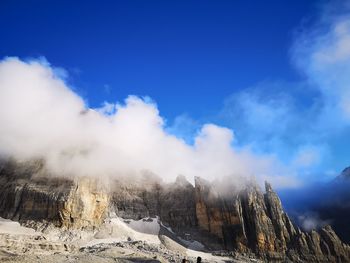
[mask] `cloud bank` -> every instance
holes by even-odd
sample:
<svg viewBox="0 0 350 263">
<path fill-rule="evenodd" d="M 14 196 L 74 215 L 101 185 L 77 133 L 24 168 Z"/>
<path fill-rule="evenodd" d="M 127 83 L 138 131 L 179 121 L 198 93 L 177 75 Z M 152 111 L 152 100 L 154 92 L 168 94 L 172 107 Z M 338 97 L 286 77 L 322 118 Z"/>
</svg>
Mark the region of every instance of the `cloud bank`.
<svg viewBox="0 0 350 263">
<path fill-rule="evenodd" d="M 55 174 L 87 176 L 107 176 L 132 175 L 148 171 L 156 174 L 167 181 L 174 180 L 177 175 L 184 175 L 192 182 L 194 176 L 200 176 L 210 180 L 216 179 L 221 176 L 229 176 L 233 180 L 246 176 L 256 175 L 262 181 L 266 175 L 280 177 L 274 158 L 257 156 L 245 148 L 236 149 L 232 147 L 234 138 L 232 130 L 212 124 L 204 124 L 193 140 L 194 144 L 189 144 L 166 131 L 165 122 L 160 115 L 156 104 L 149 99 L 130 96 L 122 103 L 104 103 L 100 109 L 90 109 L 86 102 L 66 84 L 65 79 L 67 74 L 50 66 L 47 61 L 39 60 L 23 61 L 17 58 L 6 58 L 0 62 L 0 152 L 2 156 L 26 160 L 37 158 L 45 159 L 47 167 Z"/>
</svg>

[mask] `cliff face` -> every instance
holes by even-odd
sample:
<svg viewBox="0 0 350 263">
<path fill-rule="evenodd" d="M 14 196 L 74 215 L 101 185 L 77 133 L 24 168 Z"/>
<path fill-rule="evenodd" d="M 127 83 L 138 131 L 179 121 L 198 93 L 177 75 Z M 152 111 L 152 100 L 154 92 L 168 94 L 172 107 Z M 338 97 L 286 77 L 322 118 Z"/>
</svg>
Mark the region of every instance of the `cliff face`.
<svg viewBox="0 0 350 263">
<path fill-rule="evenodd" d="M 185 178 L 180 176 L 177 179 L 175 183 L 167 184 L 159 184 L 158 182 L 146 179 L 136 184 L 131 182 L 115 181 L 111 188 L 111 207 L 120 217 L 135 219 L 137 220 L 146 217 L 154 217 L 159 216 L 164 224 L 170 226 L 175 230 L 179 230 L 183 227 L 195 227 L 197 224 L 195 207 L 194 188 Z"/>
<path fill-rule="evenodd" d="M 241 191 L 220 196 L 209 183 L 197 177 L 195 186 L 196 192 L 196 209 L 198 220 L 198 226 L 223 239 L 227 249 L 251 250 L 261 257 L 271 260 L 279 260 L 283 261 L 288 258 L 296 262 L 350 262 L 350 247 L 341 241 L 330 226 L 323 228 L 318 232 L 314 231 L 307 233 L 294 226 L 288 216 L 283 210 L 280 199 L 267 182 L 265 186 L 265 195 L 254 184 Z"/>
<path fill-rule="evenodd" d="M 22 164 L 10 162 L 3 163 L 0 168 L 0 215 L 3 217 L 24 222 L 28 220 L 47 221 L 61 227 L 74 228 L 96 227 L 102 223 L 108 208 L 108 194 L 99 186 L 95 179 L 87 178 L 81 178 L 75 181 L 62 178 L 55 178 L 48 175 L 40 161 Z"/>
<path fill-rule="evenodd" d="M 0 164 L 0 216 L 24 222 L 29 220 L 50 222 L 60 227 L 71 228 L 94 228 L 99 226 L 110 212 L 115 212 L 119 217 L 136 219 L 158 216 L 163 224 L 172 228 L 174 232 L 181 236 L 188 235 L 193 239 L 200 241 L 209 248 L 233 250 L 239 252 L 252 252 L 262 258 L 270 260 L 285 261 L 289 259 L 295 262 L 350 262 L 350 248 L 341 241 L 329 225 L 318 231 L 304 232 L 294 225 L 284 211 L 280 199 L 267 182 L 264 193 L 254 184 L 249 184 L 243 189 L 227 189 L 223 191 L 218 187 L 200 178 L 195 178 L 195 187 L 186 181 L 184 177 L 178 177 L 175 183 L 167 184 L 161 184 L 157 179 L 145 178 L 141 182 L 135 183 L 118 180 L 110 182 L 108 193 L 96 179 L 88 178 L 81 178 L 73 180 L 51 177 L 40 162 L 34 162 L 23 164 L 9 162 Z"/>
<path fill-rule="evenodd" d="M 81 178 L 74 182 L 74 188 L 70 192 L 67 199 L 64 203 L 62 209 L 59 209 L 60 223 L 61 221 L 62 226 L 82 228 L 87 227 L 94 227 L 98 226 L 102 223 L 105 218 L 107 210 L 109 203 L 109 198 L 107 192 L 103 190 L 103 186 L 99 186 L 99 184 L 96 179 L 86 178 Z"/>
<path fill-rule="evenodd" d="M 241 251 L 247 251 L 249 246 L 248 242 L 247 233 L 245 228 L 242 210 L 242 203 L 238 196 L 230 196 L 230 198 L 223 198 L 214 191 L 207 182 L 202 179 L 197 177 L 195 180 L 195 192 L 196 214 L 199 228 L 201 228 L 219 237 L 223 242 L 225 247 L 229 249 L 238 249 Z"/>
</svg>

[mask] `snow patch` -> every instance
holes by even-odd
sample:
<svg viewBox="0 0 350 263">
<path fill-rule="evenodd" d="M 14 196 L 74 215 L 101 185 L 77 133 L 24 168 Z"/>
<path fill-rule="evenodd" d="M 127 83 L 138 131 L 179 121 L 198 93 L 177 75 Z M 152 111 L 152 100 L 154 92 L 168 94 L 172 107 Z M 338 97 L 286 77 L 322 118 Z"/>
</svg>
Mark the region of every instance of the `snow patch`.
<svg viewBox="0 0 350 263">
<path fill-rule="evenodd" d="M 11 220 L 2 218 L 0 216 L 0 234 L 5 234 L 24 235 L 33 235 L 37 232 L 33 229 L 21 226 L 18 222 L 15 222 Z"/>
<path fill-rule="evenodd" d="M 141 233 L 157 235 L 159 234 L 160 226 L 158 219 L 158 217 L 154 218 L 145 218 L 138 220 L 127 219 L 122 220 L 131 228 L 136 231 Z"/>
<path fill-rule="evenodd" d="M 126 242 L 127 241 L 143 241 L 152 244 L 160 244 L 160 241 L 158 237 L 159 229 L 159 224 L 157 218 L 152 220 L 127 220 L 131 222 L 126 223 L 124 219 L 117 217 L 108 219 L 99 232 L 95 234 L 95 238 L 83 245 L 86 246 L 91 246 L 102 243 Z"/>
</svg>

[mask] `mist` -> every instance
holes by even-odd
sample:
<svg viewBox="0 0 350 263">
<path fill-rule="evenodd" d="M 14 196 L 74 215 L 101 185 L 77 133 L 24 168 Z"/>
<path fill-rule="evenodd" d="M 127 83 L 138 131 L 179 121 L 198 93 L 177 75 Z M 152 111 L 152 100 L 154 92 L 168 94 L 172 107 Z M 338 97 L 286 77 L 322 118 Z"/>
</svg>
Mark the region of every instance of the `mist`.
<svg viewBox="0 0 350 263">
<path fill-rule="evenodd" d="M 281 181 L 276 160 L 272 157 L 255 155 L 247 148 L 242 147 L 238 149 L 233 147 L 235 138 L 232 130 L 209 123 L 202 126 L 196 135 L 191 145 L 179 138 L 166 132 L 165 120 L 161 116 L 155 102 L 148 98 L 129 96 L 121 103 L 104 102 L 100 108 L 90 109 L 86 102 L 66 82 L 67 76 L 42 59 L 24 61 L 14 57 L 3 59 L 0 63 L 0 152 L 4 159 L 8 157 L 23 161 L 35 159 L 43 159 L 47 168 L 55 175 L 112 177 L 137 175 L 146 171 L 154 173 L 166 181 L 172 181 L 179 175 L 183 175 L 192 182 L 195 175 L 209 180 L 216 179 L 220 176 L 228 176 L 233 180 L 238 180 L 243 176 L 255 176 L 262 181 L 267 177 L 276 176 L 277 180 Z"/>
<path fill-rule="evenodd" d="M 350 184 L 349 175 L 344 176 L 344 171 L 333 180 L 329 182 L 310 183 L 297 189 L 280 189 L 278 192 L 284 207 L 293 220 L 295 222 L 304 230 L 309 231 L 313 229 L 318 229 L 328 224 L 332 225 L 332 226 L 343 241 L 350 242 L 350 227 L 348 221 L 350 214 L 350 195 L 349 190 Z"/>
</svg>

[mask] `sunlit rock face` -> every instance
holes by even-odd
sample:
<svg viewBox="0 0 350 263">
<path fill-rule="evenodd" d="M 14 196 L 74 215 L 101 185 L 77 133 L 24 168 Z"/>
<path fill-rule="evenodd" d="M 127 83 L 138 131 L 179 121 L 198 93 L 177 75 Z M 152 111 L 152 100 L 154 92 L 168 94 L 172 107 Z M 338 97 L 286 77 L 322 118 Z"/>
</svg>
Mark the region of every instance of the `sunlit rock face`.
<svg viewBox="0 0 350 263">
<path fill-rule="evenodd" d="M 23 222 L 30 220 L 45 221 L 55 224 L 57 226 L 69 228 L 92 228 L 100 225 L 105 217 L 107 210 L 109 201 L 107 192 L 98 183 L 96 179 L 90 178 L 77 178 L 75 180 L 50 176 L 43 166 L 42 161 L 35 161 L 23 164 L 8 162 L 2 164 L 0 172 L 0 206 L 1 216 Z"/>
<path fill-rule="evenodd" d="M 174 183 L 161 183 L 158 177 L 146 176 L 137 181 L 118 179 L 110 180 L 106 185 L 96 178 L 84 177 L 75 177 L 71 179 L 60 177 L 53 177 L 45 168 L 41 161 L 22 163 L 7 161 L 0 164 L 0 216 L 23 222 L 42 222 L 51 223 L 58 227 L 70 229 L 97 229 L 109 215 L 114 213 L 123 218 L 138 219 L 157 216 L 175 239 L 179 237 L 200 241 L 208 249 L 235 251 L 241 253 L 252 253 L 265 260 L 303 262 L 350 262 L 350 248 L 340 240 L 331 227 L 327 226 L 318 231 L 304 232 L 294 225 L 284 211 L 279 197 L 273 190 L 270 184 L 266 183 L 264 192 L 253 182 L 247 183 L 244 187 L 236 188 L 230 182 L 225 183 L 225 189 L 215 183 L 211 183 L 196 176 L 194 186 L 183 177 L 179 176 Z"/>
<path fill-rule="evenodd" d="M 74 188 L 70 192 L 69 196 L 62 209 L 60 209 L 59 213 L 62 224 L 62 226 L 79 228 L 90 227 L 94 227 L 98 226 L 102 223 L 106 216 L 107 209 L 109 204 L 109 197 L 105 189 L 103 189 L 103 186 L 99 186 L 97 179 L 87 178 L 80 178 L 75 181 Z"/>
</svg>

